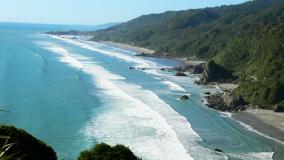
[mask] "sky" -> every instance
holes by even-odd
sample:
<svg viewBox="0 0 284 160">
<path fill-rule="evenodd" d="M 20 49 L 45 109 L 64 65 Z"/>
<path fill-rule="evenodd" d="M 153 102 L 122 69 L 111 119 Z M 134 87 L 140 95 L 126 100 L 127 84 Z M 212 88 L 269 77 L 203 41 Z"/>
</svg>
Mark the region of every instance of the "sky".
<svg viewBox="0 0 284 160">
<path fill-rule="evenodd" d="M 209 7 L 232 4 L 242 3 L 249 0 L 0 0 L 0 22 L 18 22 L 37 23 L 60 24 L 74 24 L 95 25 L 116 22 L 124 22 L 145 14 L 158 13 L 167 11 L 191 9 Z"/>
</svg>

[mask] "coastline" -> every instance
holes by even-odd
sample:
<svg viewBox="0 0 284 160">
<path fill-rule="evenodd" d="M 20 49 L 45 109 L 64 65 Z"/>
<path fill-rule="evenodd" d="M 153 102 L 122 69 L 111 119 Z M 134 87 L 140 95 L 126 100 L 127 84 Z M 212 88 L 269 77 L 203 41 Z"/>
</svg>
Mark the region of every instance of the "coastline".
<svg viewBox="0 0 284 160">
<path fill-rule="evenodd" d="M 265 137 L 278 142 L 284 144 L 284 114 L 282 113 L 276 113 L 271 110 L 251 109 L 249 110 L 248 110 L 232 114 L 232 118 L 238 122 L 249 126 L 247 129 L 258 133 Z M 127 44 L 113 42 L 107 41 L 101 41 L 100 43 L 123 49 L 126 49 L 134 52 L 147 54 L 150 56 L 160 58 L 158 55 L 153 54 L 157 52 L 156 51 L 145 48 L 134 46 Z M 196 59 L 180 58 L 174 57 L 170 57 L 170 56 L 166 58 L 170 58 L 182 61 L 185 65 L 196 65 L 200 64 L 205 62 L 204 61 Z M 226 90 L 230 90 L 235 88 L 238 86 L 235 84 L 225 83 L 221 83 L 219 84 L 215 84 L 216 87 L 223 91 Z M 253 129 L 248 129 L 251 127 Z M 163 56 L 160 57 L 164 58 Z"/>
<path fill-rule="evenodd" d="M 252 129 L 260 133 L 264 136 L 268 138 L 278 142 L 284 144 L 284 114 L 282 113 L 277 113 L 271 110 L 255 109 L 250 109 L 252 110 L 248 110 L 232 114 L 232 118 L 251 127 L 252 127 Z"/>
<path fill-rule="evenodd" d="M 124 49 L 131 50 L 129 51 L 137 52 L 137 55 L 144 53 L 142 54 L 145 54 L 140 56 L 151 57 L 163 58 L 174 59 L 182 62 L 186 65 L 197 65 L 205 63 L 205 61 L 199 59 L 189 58 L 183 58 L 177 57 L 167 56 L 156 54 L 154 53 L 158 53 L 156 51 L 151 49 L 135 46 L 128 44 L 115 42 L 109 41 L 102 41 L 98 42 L 100 43 L 108 45 L 119 48 Z"/>
<path fill-rule="evenodd" d="M 122 43 L 107 41 L 100 41 L 100 43 L 108 45 L 119 48 L 124 49 L 125 49 L 135 52 L 140 53 L 144 52 L 143 53 L 150 55 L 152 55 L 156 52 L 155 51 L 150 49 L 139 47 L 138 47 L 131 45 Z"/>
</svg>

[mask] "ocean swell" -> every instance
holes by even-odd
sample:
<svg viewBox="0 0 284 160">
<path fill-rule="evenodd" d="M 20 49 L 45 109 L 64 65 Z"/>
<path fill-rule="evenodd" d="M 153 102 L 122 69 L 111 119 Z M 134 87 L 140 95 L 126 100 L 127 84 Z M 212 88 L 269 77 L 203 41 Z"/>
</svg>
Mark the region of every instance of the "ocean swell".
<svg viewBox="0 0 284 160">
<path fill-rule="evenodd" d="M 60 61 L 74 67 L 80 68 L 83 72 L 92 76 L 94 81 L 93 84 L 101 90 L 98 94 L 103 102 L 106 109 L 106 111 L 94 117 L 87 125 L 85 129 L 86 136 L 97 139 L 97 140 L 112 144 L 120 143 L 129 146 L 138 155 L 146 159 L 181 159 L 188 160 L 193 159 L 180 141 L 174 129 L 162 115 L 145 103 L 122 90 L 121 88 L 135 88 L 138 90 L 142 90 L 140 86 L 123 83 L 123 77 L 111 73 L 99 65 L 88 60 L 88 58 L 80 55 L 75 55 L 70 53 L 64 48 L 56 46 L 57 47 L 48 47 L 46 48 L 62 56 Z M 192 140 L 195 140 L 199 138 L 197 134 L 190 128 L 190 125 L 185 118 L 180 116 L 169 107 L 164 104 L 164 106 L 159 106 L 163 114 L 174 114 L 174 119 L 177 123 L 180 121 L 186 129 Z M 155 96 L 152 92 L 146 90 L 150 95 L 148 96 Z M 164 103 L 156 95 L 156 97 L 161 103 Z M 152 105 L 157 103 L 154 101 Z"/>
<path fill-rule="evenodd" d="M 103 104 L 103 111 L 99 114 L 94 114 L 93 118 L 87 123 L 85 128 L 82 130 L 88 139 L 95 139 L 100 142 L 105 142 L 113 145 L 119 143 L 129 146 L 136 154 L 144 159 L 155 160 L 166 160 L 177 159 L 181 160 L 200 159 L 227 159 L 231 157 L 242 159 L 253 159 L 256 157 L 263 156 L 270 160 L 273 153 L 263 153 L 219 154 L 210 149 L 201 146 L 202 140 L 196 132 L 192 129 L 190 124 L 187 119 L 173 110 L 171 106 L 166 103 L 161 99 L 152 91 L 143 89 L 143 87 L 133 84 L 126 83 L 124 77 L 110 72 L 96 62 L 92 61 L 90 57 L 83 56 L 78 54 L 71 53 L 64 48 L 55 45 L 46 47 L 47 49 L 60 55 L 59 61 L 67 64 L 72 67 L 79 68 L 82 72 L 92 76 L 94 87 L 100 88 L 93 93 L 99 97 Z M 131 57 L 122 53 L 101 49 L 95 47 L 81 42 L 60 38 L 63 40 L 78 45 L 83 48 L 94 51 L 94 54 L 99 53 L 125 60 L 127 62 L 135 63 L 137 66 L 153 68 L 157 66 L 154 62 L 152 63 Z M 169 87 L 169 88 L 176 91 L 184 92 L 187 91 L 180 86 L 170 81 L 160 81 Z"/>
</svg>

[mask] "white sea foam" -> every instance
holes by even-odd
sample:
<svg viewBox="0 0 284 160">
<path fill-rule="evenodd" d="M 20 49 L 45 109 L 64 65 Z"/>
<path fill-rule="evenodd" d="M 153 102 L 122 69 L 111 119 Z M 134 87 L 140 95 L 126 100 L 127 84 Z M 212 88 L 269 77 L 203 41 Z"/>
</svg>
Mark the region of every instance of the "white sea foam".
<svg viewBox="0 0 284 160">
<path fill-rule="evenodd" d="M 74 58 L 71 56 L 70 55 L 67 50 L 61 47 L 57 46 L 47 46 L 46 48 L 51 51 L 56 53 L 60 55 L 60 61 L 68 64 L 69 66 L 74 67 L 80 69 L 84 68 L 83 67 L 83 65 L 75 58 Z"/>
<path fill-rule="evenodd" d="M 224 117 L 232 117 L 232 113 L 228 112 L 220 112 L 221 116 Z"/>
<path fill-rule="evenodd" d="M 210 158 L 219 159 L 224 159 L 224 156 L 215 155 L 211 150 L 199 146 L 198 143 L 202 139 L 193 130 L 189 122 L 183 117 L 176 112 L 167 104 L 151 91 L 143 89 L 141 86 L 128 84 L 122 81 L 124 78 L 118 75 L 111 73 L 95 63 L 88 60 L 90 58 L 79 55 L 69 54 L 70 57 L 81 59 L 80 62 L 83 66 L 82 71 L 93 76 L 94 84 L 97 87 L 101 89 L 101 99 L 103 102 L 105 108 L 105 112 L 96 116 L 89 122 L 84 131 L 87 137 L 91 139 L 94 138 L 100 142 L 105 142 L 113 145 L 119 143 L 129 146 L 136 154 L 144 159 L 155 160 L 170 160 L 174 159 L 185 160 L 189 160 L 193 159 L 190 153 L 194 153 L 193 157 L 197 157 L 203 154 Z M 55 52 L 62 55 L 63 49 L 62 52 Z"/>
<path fill-rule="evenodd" d="M 251 152 L 249 153 L 245 153 L 241 154 L 243 153 L 237 154 L 227 154 L 231 157 L 235 159 L 250 160 L 273 160 L 273 157 L 272 159 L 274 152 Z"/>
<path fill-rule="evenodd" d="M 162 81 L 163 84 L 168 85 L 171 90 L 173 90 L 177 91 L 186 92 L 186 90 L 179 85 L 173 82 L 169 81 Z"/>
<path fill-rule="evenodd" d="M 94 84 L 98 87 L 102 89 L 101 99 L 106 109 L 104 113 L 99 114 L 90 121 L 85 130 L 86 134 L 90 139 L 95 138 L 100 142 L 105 142 L 113 145 L 119 143 L 127 145 L 139 156 L 147 160 L 173 160 L 171 159 L 187 160 L 194 159 L 191 157 L 207 157 L 207 159 L 227 159 L 225 155 L 217 155 L 210 150 L 202 147 L 197 143 L 202 140 L 191 127 L 190 123 L 182 116 L 176 112 L 167 104 L 151 91 L 145 90 L 139 86 L 125 83 L 124 81 L 112 79 L 108 78 L 114 75 L 98 65 L 84 65 L 83 71 L 94 76 Z"/>
<path fill-rule="evenodd" d="M 63 55 L 64 63 L 81 68 L 86 73 L 93 76 L 94 85 L 102 90 L 100 96 L 104 106 L 104 112 L 94 117 L 87 125 L 83 131 L 90 139 L 94 138 L 101 142 L 105 142 L 113 145 L 119 143 L 129 146 L 136 154 L 144 159 L 159 160 L 170 160 L 175 159 L 182 160 L 199 159 L 228 159 L 226 154 L 217 154 L 213 151 L 203 147 L 198 144 L 202 140 L 197 133 L 193 131 L 189 122 L 183 117 L 176 112 L 167 104 L 151 91 L 145 90 L 140 86 L 128 84 L 123 81 L 125 78 L 111 73 L 102 67 L 93 62 L 89 58 L 80 55 L 70 54 L 67 50 L 56 48 L 48 49 Z M 66 39 L 63 39 L 84 48 L 88 49 L 124 60 L 128 62 L 136 63 L 140 67 L 151 67 L 151 64 L 142 60 L 138 59 L 115 52 L 100 49 L 84 43 Z M 248 153 L 244 155 L 236 154 L 228 154 L 231 157 L 238 157 L 242 159 L 252 159 L 256 157 L 263 157 L 271 159 L 273 153 Z M 168 82 L 166 83 L 176 90 L 185 91 L 182 87 Z"/>
<path fill-rule="evenodd" d="M 119 52 L 106 50 L 102 49 L 100 49 L 101 45 L 102 44 L 95 42 L 91 42 L 79 40 L 75 40 L 66 38 L 62 38 L 57 36 L 51 36 L 54 38 L 60 39 L 66 42 L 80 46 L 82 48 L 88 49 L 97 52 L 120 59 L 124 60 L 124 61 L 133 63 L 137 64 L 137 67 L 142 68 L 150 68 L 157 65 L 156 64 L 156 63 L 150 61 L 144 60 L 138 57 L 135 57 L 129 56 Z"/>
<path fill-rule="evenodd" d="M 216 91 L 223 92 L 221 88 L 217 85 L 214 85 L 214 87 L 218 90 Z"/>
<path fill-rule="evenodd" d="M 119 79 L 109 78 L 117 76 L 109 72 L 102 67 L 97 65 L 84 63 L 84 71 L 94 77 L 94 84 L 98 87 L 102 89 L 102 99 L 104 102 L 105 107 L 110 107 L 111 109 L 95 117 L 86 127 L 86 135 L 92 137 L 98 139 L 96 140 L 112 144 L 121 143 L 126 145 L 133 149 L 137 154 L 145 159 L 155 159 L 159 160 L 174 159 L 188 160 L 192 159 L 178 138 L 174 129 L 169 125 L 167 121 L 162 115 L 140 100 L 125 92 L 124 89 L 129 91 L 129 88 L 135 88 L 135 90 L 141 90 L 141 87 L 127 84 L 122 82 L 117 82 L 119 85 L 114 82 Z M 188 134 L 192 132 L 194 133 L 191 128 L 187 128 Z M 186 119 L 182 121 L 186 124 Z"/>
<path fill-rule="evenodd" d="M 174 129 L 162 115 L 150 106 L 146 104 L 139 99 L 132 96 L 123 90 L 126 88 L 127 92 L 129 88 L 144 91 L 140 86 L 123 83 L 123 77 L 113 74 L 96 64 L 89 61 L 89 58 L 84 56 L 71 54 L 65 49 L 61 47 L 47 47 L 49 50 L 54 52 L 63 57 L 64 61 L 60 60 L 63 62 L 73 66 L 79 66 L 83 72 L 93 76 L 94 83 L 102 92 L 102 100 L 104 100 L 105 107 L 108 107 L 104 113 L 100 114 L 90 121 L 86 127 L 86 135 L 97 140 L 112 144 L 121 143 L 126 145 L 133 149 L 137 154 L 145 159 L 164 160 L 171 159 L 190 160 L 192 158 L 180 141 Z M 190 137 L 191 141 L 195 140 L 199 137 L 191 128 L 187 120 L 174 111 L 154 94 L 150 91 L 146 91 L 142 94 L 148 93 L 148 101 L 153 105 L 157 105 L 157 101 L 165 106 L 159 106 L 161 111 L 173 118 L 170 122 L 174 121 L 178 124 L 181 123 L 184 130 Z M 156 100 L 150 102 L 149 98 L 153 96 Z"/>
</svg>

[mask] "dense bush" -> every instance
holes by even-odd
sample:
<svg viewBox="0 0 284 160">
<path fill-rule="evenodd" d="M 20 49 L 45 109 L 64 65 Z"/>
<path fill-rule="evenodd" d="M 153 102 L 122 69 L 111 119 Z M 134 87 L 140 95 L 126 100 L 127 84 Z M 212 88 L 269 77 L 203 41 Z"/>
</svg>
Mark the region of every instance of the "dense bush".
<svg viewBox="0 0 284 160">
<path fill-rule="evenodd" d="M 110 146 L 104 143 L 100 143 L 102 144 L 98 144 L 93 148 L 92 149 L 81 152 L 79 157 L 78 160 L 138 160 L 140 159 L 136 157 L 130 149 L 122 145 L 117 145 L 113 147 Z"/>
<path fill-rule="evenodd" d="M 279 104 L 275 105 L 274 111 L 277 112 L 284 112 L 284 101 L 280 102 Z"/>
<path fill-rule="evenodd" d="M 34 160 L 55 160 L 57 159 L 56 154 L 52 148 L 41 141 L 33 137 L 33 136 L 21 129 L 18 129 L 12 126 L 8 126 L 0 125 L 0 138 L 0 147 L 5 148 L 5 145 L 10 144 L 11 146 L 7 151 L 0 159 L 6 159 L 2 157 L 6 157 L 13 156 L 8 159 Z"/>
<path fill-rule="evenodd" d="M 132 44 L 153 49 L 159 52 L 163 52 L 172 56 L 187 57 L 195 56 L 207 60 L 214 59 L 216 63 L 220 64 L 228 69 L 236 72 L 240 75 L 253 76 L 257 78 L 257 82 L 250 79 L 244 78 L 241 83 L 237 93 L 240 94 L 250 102 L 258 104 L 262 103 L 270 105 L 278 103 L 283 100 L 284 68 L 284 0 L 254 0 L 243 4 L 217 7 L 213 8 L 198 9 L 182 11 L 167 12 L 160 14 L 153 14 L 140 17 L 130 21 L 108 29 L 89 33 L 94 36 L 93 40 L 106 40 Z"/>
</svg>

